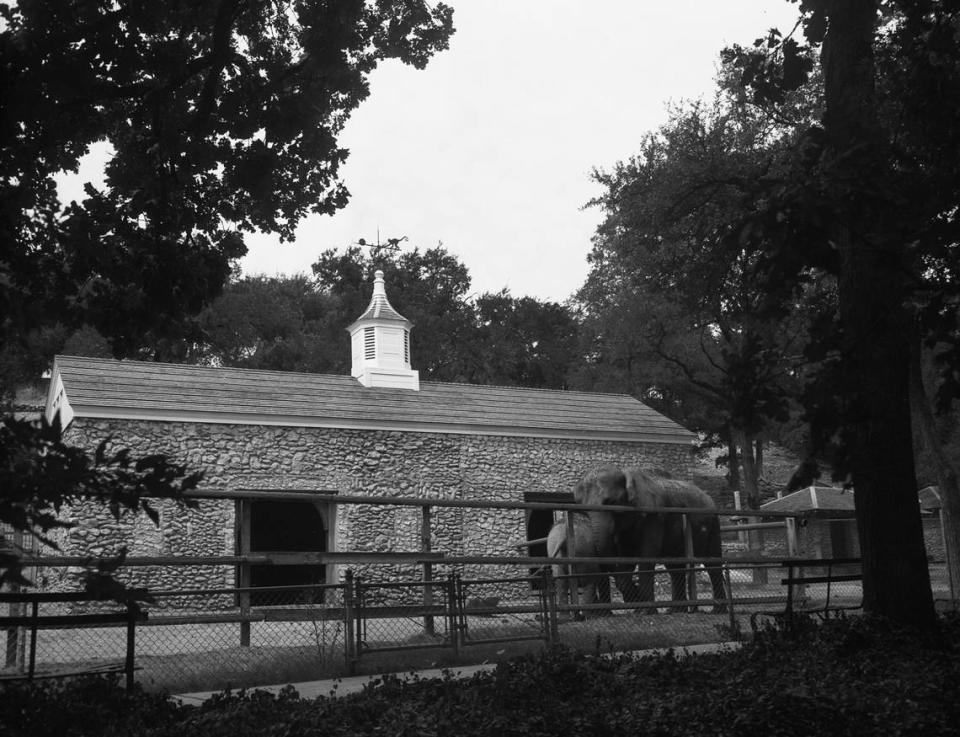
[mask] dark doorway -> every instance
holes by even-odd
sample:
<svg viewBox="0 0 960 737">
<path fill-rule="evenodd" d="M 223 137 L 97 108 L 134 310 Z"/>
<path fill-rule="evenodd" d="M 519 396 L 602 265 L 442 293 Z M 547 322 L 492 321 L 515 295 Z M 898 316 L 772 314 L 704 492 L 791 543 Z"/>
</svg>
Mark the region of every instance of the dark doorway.
<svg viewBox="0 0 960 737">
<path fill-rule="evenodd" d="M 835 558 L 854 558 L 859 557 L 858 542 L 855 537 L 856 532 L 855 527 L 855 522 L 851 520 L 837 520 L 828 522 L 829 526 L 831 545 L 831 556 Z"/>
<path fill-rule="evenodd" d="M 253 500 L 250 505 L 250 552 L 325 552 L 327 548 L 327 526 L 323 515 L 317 505 L 311 502 Z M 325 583 L 325 566 L 321 564 L 297 564 L 293 565 L 250 565 L 250 583 L 252 587 L 309 585 Z M 322 590 L 292 591 L 256 592 L 251 593 L 251 605 L 259 606 L 322 602 Z"/>
</svg>

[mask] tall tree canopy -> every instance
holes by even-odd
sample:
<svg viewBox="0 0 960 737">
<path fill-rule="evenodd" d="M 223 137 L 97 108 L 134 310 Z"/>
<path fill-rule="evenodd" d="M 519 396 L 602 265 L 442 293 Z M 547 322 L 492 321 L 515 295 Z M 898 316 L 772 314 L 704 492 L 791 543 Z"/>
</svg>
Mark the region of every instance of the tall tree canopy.
<svg viewBox="0 0 960 737">
<path fill-rule="evenodd" d="M 207 336 L 191 318 L 220 293 L 235 260 L 246 252 L 242 233 L 257 229 L 290 238 L 299 220 L 309 212 L 332 213 L 348 200 L 338 169 L 348 154 L 336 141 L 349 114 L 368 94 L 367 77 L 380 61 L 393 58 L 422 68 L 434 52 L 446 48 L 452 29 L 452 9 L 422 0 L 229 0 L 102 3 L 98 0 L 22 0 L 0 7 L 0 399 L 8 399 L 19 382 L 36 378 L 67 339 L 101 351 L 104 338 L 115 356 L 183 357 Z M 55 517 L 64 501 L 93 497 L 118 515 L 122 508 L 152 512 L 143 496 L 182 496 L 200 477 L 158 455 L 137 459 L 125 451 L 101 447 L 92 457 L 62 442 L 59 428 L 7 418 L 0 427 L 0 522 L 36 536 L 63 524 Z M 104 186 L 86 185 L 82 202 L 59 203 L 54 176 L 75 170 L 93 143 L 109 143 Z M 0 581 L 21 582 L 19 545 L 0 533 Z"/>
<path fill-rule="evenodd" d="M 576 336 L 575 318 L 565 306 L 526 297 L 516 298 L 505 291 L 473 297 L 470 293 L 471 282 L 466 266 L 441 246 L 432 249 L 401 251 L 379 248 L 367 253 L 356 247 L 341 253 L 326 251 L 313 266 L 318 290 L 337 300 L 339 314 L 334 322 L 339 328 L 327 350 L 335 351 L 344 373 L 349 371 L 349 339 L 344 329 L 366 308 L 374 270 L 383 269 L 389 299 L 396 309 L 414 323 L 411 358 L 425 380 L 554 388 L 564 388 L 568 366 L 575 355 L 569 351 Z"/>
<path fill-rule="evenodd" d="M 729 237 L 750 210 L 757 180 L 778 176 L 784 155 L 795 143 L 797 128 L 772 119 L 726 89 L 711 103 L 691 103 L 673 108 L 668 122 L 644 140 L 640 153 L 609 171 L 594 174 L 605 191 L 593 204 L 604 209 L 605 219 L 595 235 L 589 277 L 578 295 L 585 312 L 584 332 L 591 372 L 621 374 L 627 388 L 685 424 L 728 444 L 731 475 L 736 477 L 738 456 L 742 461 L 744 486 L 750 507 L 759 506 L 755 448 L 772 424 L 787 419 L 791 394 L 795 396 L 800 354 L 807 340 L 804 310 L 795 298 L 776 313 L 760 309 L 771 302 L 771 294 L 754 278 L 759 246 Z M 794 114 L 806 119 L 816 107 L 816 95 L 795 95 Z"/>
<path fill-rule="evenodd" d="M 394 307 L 414 324 L 411 351 L 412 359 L 424 380 L 461 380 L 464 374 L 463 362 L 466 351 L 461 347 L 473 322 L 472 308 L 466 299 L 470 286 L 468 269 L 442 246 L 422 251 L 379 248 L 368 251 L 360 247 L 352 247 L 342 252 L 328 250 L 312 265 L 317 289 L 332 298 L 335 312 L 329 317 L 330 341 L 325 348 L 335 373 L 349 373 L 351 356 L 346 328 L 361 315 L 369 303 L 374 271 L 383 269 L 388 297 Z"/>
<path fill-rule="evenodd" d="M 596 327 L 591 360 L 606 353 L 648 365 L 650 353 L 675 365 L 684 381 L 725 397 L 724 413 L 747 430 L 777 413 L 785 393 L 775 375 L 804 381 L 803 398 L 818 445 L 833 444 L 839 475 L 854 486 L 864 566 L 865 608 L 922 627 L 933 623 L 933 608 L 918 511 L 911 416 L 918 417 L 922 356 L 918 342 L 924 338 L 942 372 L 936 382 L 941 407 L 958 395 L 960 368 L 958 193 L 960 186 L 960 10 L 955 3 L 864 0 L 800 0 L 803 24 L 786 38 L 776 30 L 750 47 L 725 51 L 726 80 L 741 87 L 740 101 L 755 105 L 728 129 L 723 115 L 677 117 L 632 160 L 600 178 L 608 191 L 599 201 L 609 214 L 595 241 L 591 277 L 581 295 Z M 604 316 L 628 303 L 643 322 L 634 326 L 633 351 L 614 343 L 625 332 Z M 642 377 L 651 392 L 676 402 L 692 393 L 657 390 L 657 385 L 671 387 L 670 373 Z M 797 95 L 814 84 L 822 89 L 822 101 L 798 116 Z M 960 493 L 945 500 L 948 529 L 960 536 Z M 940 459 L 942 485 L 955 488 L 956 474 Z M 693 354 L 714 374 L 708 383 L 688 360 Z M 802 347 L 805 363 L 790 367 L 783 359 Z M 778 123 L 769 133 L 744 122 L 766 119 Z M 799 327 L 797 343 L 785 344 L 794 326 Z"/>
<path fill-rule="evenodd" d="M 388 296 L 393 306 L 413 323 L 411 361 L 424 380 L 553 388 L 565 388 L 570 367 L 576 362 L 577 319 L 568 307 L 527 297 L 516 298 L 506 292 L 470 295 L 470 276 L 465 266 L 442 246 L 421 251 L 417 249 L 375 248 L 371 251 L 355 246 L 341 251 L 325 250 L 313 265 L 314 277 L 246 278 L 230 282 L 223 292 L 195 321 L 192 340 L 177 351 L 188 361 L 251 368 L 345 374 L 350 372 L 351 349 L 346 328 L 363 313 L 370 299 L 373 273 L 383 269 Z"/>
<path fill-rule="evenodd" d="M 348 153 L 336 140 L 349 114 L 368 94 L 367 76 L 381 60 L 393 58 L 422 68 L 433 53 L 446 47 L 452 30 L 452 9 L 420 0 L 242 0 L 101 3 L 94 0 L 32 0 L 0 6 L 0 311 L 0 345 L 16 358 L 34 355 L 25 348 L 38 332 L 60 322 L 71 330 L 87 324 L 103 334 L 118 357 L 142 350 L 157 356 L 183 336 L 186 316 L 199 312 L 218 293 L 229 274 L 231 261 L 245 254 L 243 233 L 257 229 L 290 239 L 299 220 L 309 212 L 330 213 L 345 205 L 348 194 L 338 172 Z M 84 200 L 64 205 L 57 200 L 54 174 L 75 170 L 92 143 L 108 141 L 111 151 L 102 189 L 87 183 Z"/>
<path fill-rule="evenodd" d="M 790 176 L 764 190 L 740 237 L 781 244 L 763 251 L 759 271 L 787 285 L 799 285 L 812 268 L 822 268 L 837 278 L 834 330 L 827 332 L 818 349 L 835 356 L 819 381 L 820 428 L 842 441 L 841 470 L 854 485 L 864 571 L 864 604 L 868 610 L 922 626 L 933 623 L 933 608 L 919 519 L 911 431 L 910 378 L 919 376 L 916 344 L 921 335 L 948 348 L 939 350 L 942 368 L 941 399 L 950 400 L 958 388 L 957 339 L 958 195 L 960 191 L 960 32 L 960 10 L 953 2 L 880 2 L 876 0 L 802 0 L 804 39 L 771 37 L 749 49 L 735 48 L 727 54 L 741 69 L 743 82 L 762 104 L 777 105 L 784 92 L 804 83 L 817 50 L 823 67 L 825 109 L 822 119 L 805 131 L 805 148 L 793 158 Z"/>
</svg>

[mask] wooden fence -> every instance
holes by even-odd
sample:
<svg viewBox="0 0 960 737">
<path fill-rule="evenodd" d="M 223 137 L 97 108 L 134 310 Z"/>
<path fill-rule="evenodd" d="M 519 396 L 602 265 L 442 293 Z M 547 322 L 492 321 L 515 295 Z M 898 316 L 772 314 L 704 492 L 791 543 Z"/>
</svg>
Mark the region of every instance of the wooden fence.
<svg viewBox="0 0 960 737">
<path fill-rule="evenodd" d="M 572 513 L 592 510 L 678 514 L 708 514 L 744 520 L 743 510 L 656 508 L 639 510 L 635 507 L 549 502 L 473 501 L 430 498 L 383 497 L 287 491 L 224 491 L 208 490 L 190 494 L 200 499 L 298 501 L 323 502 L 339 505 L 374 505 L 420 507 L 420 550 L 383 552 L 348 551 L 304 552 L 239 550 L 239 554 L 207 556 L 130 556 L 124 560 L 123 568 L 150 566 L 236 566 L 238 586 L 150 593 L 160 598 L 181 595 L 221 595 L 235 598 L 237 605 L 231 612 L 156 614 L 147 621 L 137 619 L 140 624 L 235 623 L 239 628 L 241 646 L 250 646 L 250 624 L 258 621 L 330 619 L 343 622 L 349 644 L 344 654 L 349 663 L 362 655 L 362 630 L 371 619 L 396 615 L 397 608 L 360 606 L 357 599 L 358 583 L 349 571 L 341 583 L 317 585 L 319 589 L 341 589 L 343 607 L 308 607 L 303 610 L 252 606 L 251 595 L 290 587 L 250 587 L 251 565 L 305 565 L 374 566 L 378 564 L 411 564 L 420 568 L 420 581 L 411 585 L 419 590 L 416 605 L 403 613 L 422 618 L 426 632 L 433 634 L 436 619 L 446 621 L 451 647 L 463 647 L 466 611 L 462 598 L 462 579 L 453 571 L 462 566 L 512 566 L 543 567 L 539 601 L 526 607 L 527 612 L 543 617 L 543 638 L 549 642 L 555 638 L 557 618 L 565 612 L 602 606 L 577 600 L 576 586 L 571 601 L 557 599 L 555 581 L 544 557 L 525 555 L 453 555 L 434 549 L 433 513 L 436 508 L 527 510 L 551 510 L 566 516 L 568 537 L 576 536 Z M 690 526 L 686 523 L 686 555 L 679 558 L 576 557 L 572 544 L 562 562 L 568 574 L 579 564 L 683 564 L 687 570 L 687 601 L 657 601 L 657 607 L 685 607 L 697 601 L 694 568 L 699 565 L 720 566 L 721 558 L 694 558 Z M 10 616 L 0 620 L 0 628 L 6 628 L 8 665 L 19 638 L 29 629 L 34 640 L 36 628 L 52 624 L 36 617 L 24 619 L 17 608 L 32 601 L 29 597 L 61 597 L 60 601 L 82 601 L 79 594 L 7 594 L 0 601 L 11 604 Z M 38 556 L 23 560 L 26 567 L 90 566 L 97 561 L 84 556 Z M 782 528 L 790 540 L 790 515 L 769 514 L 780 521 L 720 527 L 724 531 Z M 754 556 L 737 560 L 740 565 L 776 566 L 779 559 Z M 133 627 L 132 620 L 126 616 L 113 624 Z M 611 608 L 641 608 L 643 604 L 623 603 Z M 727 570 L 727 603 L 732 603 Z M 451 573 L 438 578 L 441 567 Z M 526 581 L 530 578 L 514 578 L 513 582 Z M 532 542 L 517 543 L 521 549 Z"/>
</svg>

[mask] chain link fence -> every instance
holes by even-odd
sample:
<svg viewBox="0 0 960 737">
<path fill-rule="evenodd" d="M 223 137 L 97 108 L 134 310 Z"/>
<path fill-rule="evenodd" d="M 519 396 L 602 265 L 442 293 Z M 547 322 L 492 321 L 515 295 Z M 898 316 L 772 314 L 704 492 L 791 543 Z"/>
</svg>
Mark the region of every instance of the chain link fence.
<svg viewBox="0 0 960 737">
<path fill-rule="evenodd" d="M 430 580 L 394 580 L 366 566 L 361 577 L 347 571 L 341 584 L 153 591 L 151 601 L 142 605 L 147 620 L 136 623 L 134 644 L 137 681 L 149 689 L 184 692 L 319 679 L 347 674 L 490 661 L 559 644 L 587 652 L 626 651 L 735 640 L 748 634 L 758 618 L 773 618 L 785 610 L 789 592 L 795 611 L 822 609 L 828 616 L 861 604 L 862 588 L 849 566 L 828 571 L 815 565 L 790 573 L 779 560 L 748 560 L 743 558 L 722 564 L 723 599 L 714 599 L 715 589 L 704 567 L 697 568 L 692 585 L 680 570 L 680 599 L 669 571 L 659 565 L 653 573 L 654 601 L 624 601 L 614 581 L 605 575 L 594 578 L 595 590 L 609 589 L 609 601 L 583 599 L 588 576 L 555 575 L 551 566 L 535 575 L 463 578 L 455 569 L 433 564 Z M 61 620 L 32 628 L 26 619 L 11 627 L 0 617 L 0 636 L 6 640 L 4 677 L 26 674 L 31 661 L 37 674 L 100 669 L 124 660 L 129 629 L 122 618 L 111 624 L 73 626 Z M 108 602 L 7 603 L 8 615 L 47 617 L 110 612 Z M 816 582 L 789 589 L 780 582 L 789 576 L 803 575 Z M 526 575 L 529 565 L 515 567 Z M 820 581 L 828 573 L 837 580 Z M 699 561 L 716 566 L 717 560 Z"/>
</svg>

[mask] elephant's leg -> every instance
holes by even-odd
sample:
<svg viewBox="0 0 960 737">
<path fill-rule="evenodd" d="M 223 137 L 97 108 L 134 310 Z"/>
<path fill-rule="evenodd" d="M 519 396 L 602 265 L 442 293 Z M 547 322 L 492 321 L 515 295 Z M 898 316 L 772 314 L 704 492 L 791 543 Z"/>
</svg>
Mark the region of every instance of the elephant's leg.
<svg viewBox="0 0 960 737">
<path fill-rule="evenodd" d="M 584 584 L 582 590 L 581 603 L 590 604 L 609 604 L 611 600 L 610 595 L 610 585 L 608 575 L 594 566 L 583 579 Z M 609 616 L 611 611 L 602 609 L 592 609 L 585 612 L 587 617 Z"/>
<path fill-rule="evenodd" d="M 609 576 L 606 573 L 598 572 L 596 580 L 596 599 L 597 603 L 611 603 L 611 592 Z"/>
<path fill-rule="evenodd" d="M 637 565 L 638 573 L 638 596 L 637 601 L 644 602 L 654 602 L 656 598 L 655 595 L 655 565 L 651 563 L 643 563 Z M 656 606 L 637 610 L 638 613 L 651 612 L 656 612 Z"/>
<path fill-rule="evenodd" d="M 595 603 L 596 595 L 596 582 L 595 573 L 592 569 L 584 572 L 584 576 L 578 580 L 579 584 L 578 588 L 580 593 L 579 604 L 582 605 Z M 578 619 L 584 619 L 594 615 L 594 610 L 580 610 L 578 613 Z"/>
<path fill-rule="evenodd" d="M 682 564 L 670 564 L 665 566 L 668 570 L 671 581 L 671 597 L 673 601 L 685 601 L 689 598 L 687 590 L 687 568 Z M 695 611 L 695 607 L 688 609 L 684 607 L 671 607 L 669 613 L 680 613 L 686 611 Z"/>
<path fill-rule="evenodd" d="M 612 566 L 610 569 L 613 575 L 615 583 L 625 603 L 632 603 L 640 601 L 640 593 L 633 575 L 633 568 L 629 566 Z"/>
<path fill-rule="evenodd" d="M 567 572 L 567 566 L 555 565 L 553 568 L 554 579 L 556 590 L 557 602 L 561 604 L 567 604 L 571 603 L 572 593 L 574 589 L 569 578 L 565 577 Z"/>
<path fill-rule="evenodd" d="M 703 557 L 722 558 L 722 545 L 718 518 L 714 516 L 700 516 L 694 518 L 693 532 L 694 552 L 697 557 Z M 704 566 L 710 580 L 714 599 L 721 600 L 725 599 L 727 595 L 722 566 Z M 715 604 L 712 609 L 713 613 L 725 613 L 727 609 L 726 605 L 720 604 Z"/>
<path fill-rule="evenodd" d="M 707 567 L 707 572 L 711 582 L 713 593 L 714 600 L 721 600 L 726 599 L 726 588 L 721 567 Z M 712 613 L 720 614 L 728 612 L 726 604 L 715 604 L 712 609 Z"/>
</svg>

